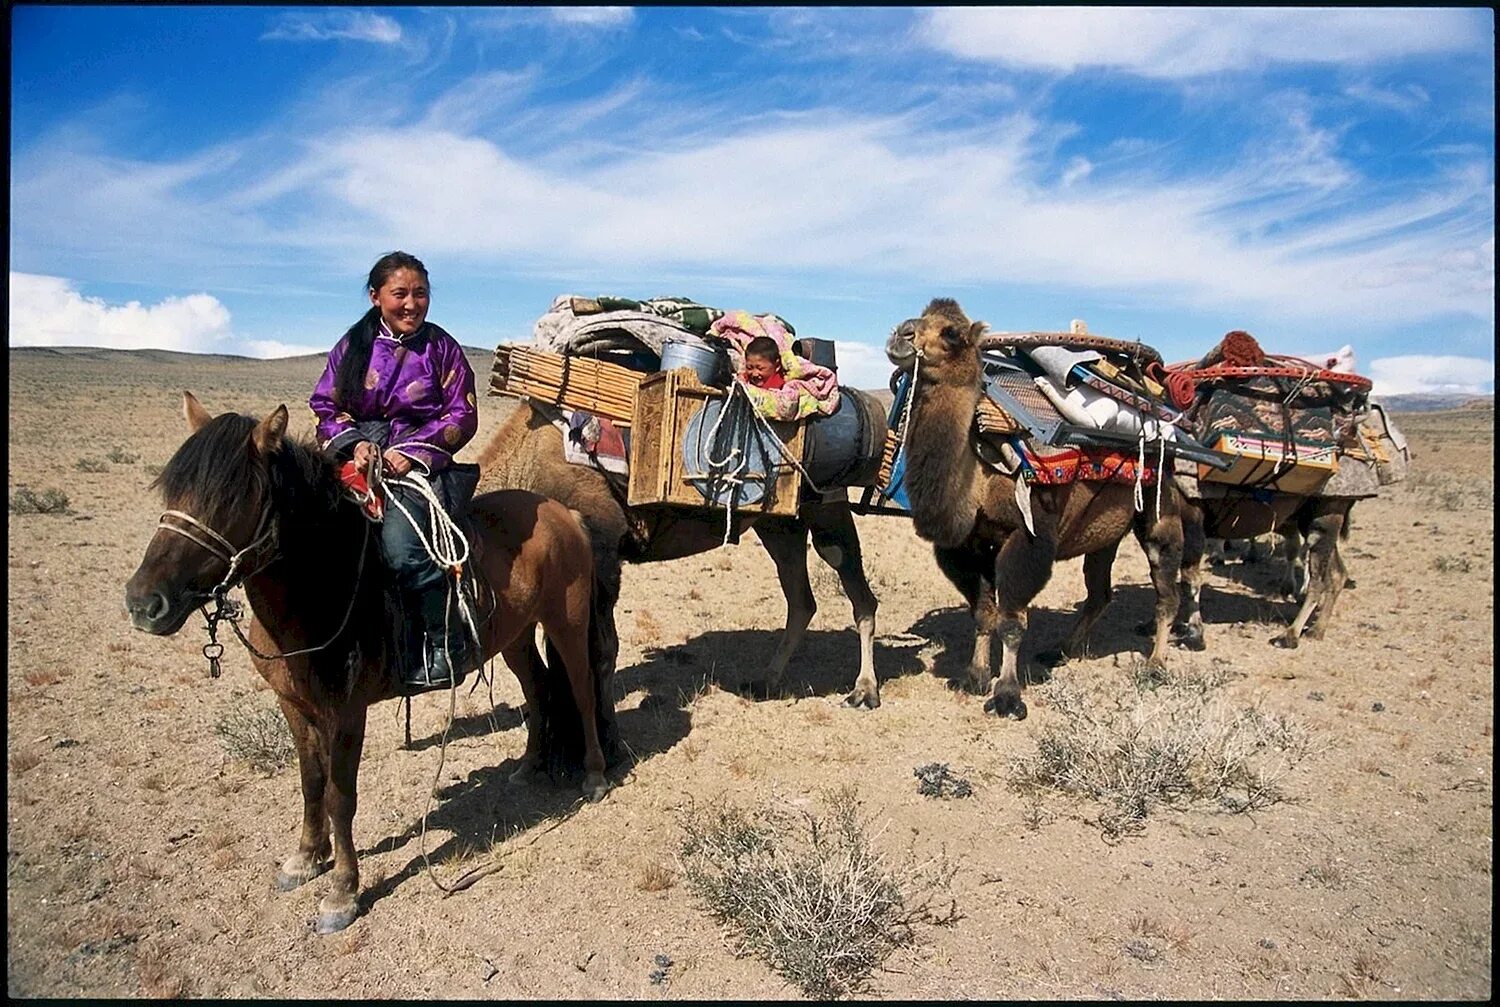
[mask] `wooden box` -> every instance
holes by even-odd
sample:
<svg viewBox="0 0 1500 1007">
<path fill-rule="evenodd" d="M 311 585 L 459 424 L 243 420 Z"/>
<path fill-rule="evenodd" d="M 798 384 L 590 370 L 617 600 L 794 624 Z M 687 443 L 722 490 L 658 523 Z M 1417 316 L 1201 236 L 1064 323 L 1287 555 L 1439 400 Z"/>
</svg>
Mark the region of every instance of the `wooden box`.
<svg viewBox="0 0 1500 1007">
<path fill-rule="evenodd" d="M 702 474 L 688 472 L 683 447 L 690 421 L 712 400 L 726 400 L 726 391 L 701 384 L 693 370 L 681 368 L 649 375 L 640 385 L 636 393 L 630 450 L 628 501 L 630 506 L 665 504 L 688 507 L 720 509 L 720 504 L 709 501 L 692 477 Z M 735 504 L 740 512 L 794 515 L 797 511 L 801 474 L 774 446 L 770 451 L 775 482 L 756 502 Z M 770 421 L 769 426 L 784 446 L 786 456 L 802 462 L 805 423 Z"/>
<path fill-rule="evenodd" d="M 1285 445 L 1281 440 L 1250 435 L 1223 432 L 1208 446 L 1239 457 L 1229 470 L 1220 470 L 1204 464 L 1199 465 L 1199 481 L 1269 489 L 1290 494 L 1315 494 L 1337 470 L 1336 452 L 1333 447 L 1312 446 L 1296 442 L 1292 444 L 1293 464 L 1272 482 L 1266 482 L 1285 460 Z"/>
</svg>

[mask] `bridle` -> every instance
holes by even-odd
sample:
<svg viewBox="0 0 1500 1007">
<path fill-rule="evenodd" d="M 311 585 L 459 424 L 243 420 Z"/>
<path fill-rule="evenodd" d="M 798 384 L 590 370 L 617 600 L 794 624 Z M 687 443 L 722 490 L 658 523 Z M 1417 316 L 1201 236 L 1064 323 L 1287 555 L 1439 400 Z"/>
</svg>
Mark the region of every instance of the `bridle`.
<svg viewBox="0 0 1500 1007">
<path fill-rule="evenodd" d="M 206 603 L 199 607 L 206 619 L 209 642 L 203 648 L 203 655 L 208 662 L 211 677 L 218 678 L 224 647 L 217 641 L 218 623 L 226 619 L 242 644 L 255 656 L 264 660 L 280 660 L 325 649 L 342 634 L 347 625 L 358 597 L 368 545 L 371 524 L 366 520 L 359 562 L 349 604 L 338 628 L 328 640 L 319 645 L 276 654 L 265 654 L 251 644 L 239 625 L 244 606 L 228 599 L 228 592 L 272 564 L 281 554 L 274 549 L 269 558 L 250 572 L 240 572 L 241 564 L 267 541 L 274 539 L 276 530 L 269 501 L 263 508 L 253 541 L 238 550 L 226 537 L 188 513 L 169 509 L 162 514 L 157 527 L 187 538 L 227 565 L 225 576 L 208 594 L 207 598 L 215 603 L 214 611 L 210 613 Z M 189 525 L 181 528 L 168 520 Z M 206 535 L 208 540 L 200 537 L 193 529 Z"/>
<path fill-rule="evenodd" d="M 209 594 L 219 596 L 236 586 L 248 577 L 269 565 L 279 555 L 274 552 L 269 560 L 260 567 L 248 574 L 239 574 L 240 563 L 274 535 L 271 507 L 267 504 L 257 525 L 255 538 L 245 547 L 237 550 L 227 538 L 190 514 L 177 510 L 164 511 L 157 525 L 158 530 L 164 529 L 186 538 L 227 564 L 228 569 L 222 581 Z M 168 519 L 185 523 L 208 537 L 211 541 L 206 541 L 189 529 L 169 523 Z"/>
</svg>

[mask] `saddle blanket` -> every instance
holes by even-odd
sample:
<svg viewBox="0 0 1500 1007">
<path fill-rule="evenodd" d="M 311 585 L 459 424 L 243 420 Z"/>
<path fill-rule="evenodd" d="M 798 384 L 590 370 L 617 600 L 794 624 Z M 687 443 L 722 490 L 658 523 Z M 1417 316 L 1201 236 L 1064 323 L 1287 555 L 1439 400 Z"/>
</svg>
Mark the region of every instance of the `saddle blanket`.
<svg viewBox="0 0 1500 1007">
<path fill-rule="evenodd" d="M 1022 477 L 1027 482 L 1045 485 L 1061 485 L 1079 481 L 1096 481 L 1135 484 L 1139 472 L 1139 482 L 1148 485 L 1153 484 L 1157 476 L 1154 451 L 1149 450 L 1145 466 L 1140 466 L 1137 454 L 1102 448 L 1059 447 L 1042 449 L 1027 441 L 1019 441 Z"/>
<path fill-rule="evenodd" d="M 569 463 L 601 468 L 608 472 L 625 475 L 629 472 L 629 446 L 627 434 L 608 419 L 582 410 L 561 409 L 562 418 L 553 422 L 563 434 L 565 460 Z"/>
</svg>

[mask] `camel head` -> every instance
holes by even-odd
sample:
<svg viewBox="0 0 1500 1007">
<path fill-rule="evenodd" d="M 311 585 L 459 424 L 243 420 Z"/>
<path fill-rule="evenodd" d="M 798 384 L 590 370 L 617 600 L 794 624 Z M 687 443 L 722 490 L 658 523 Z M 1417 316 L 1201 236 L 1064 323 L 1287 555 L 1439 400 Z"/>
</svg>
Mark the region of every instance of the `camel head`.
<svg viewBox="0 0 1500 1007">
<path fill-rule="evenodd" d="M 888 358 L 898 370 L 910 371 L 920 357 L 919 379 L 956 384 L 977 384 L 978 366 L 977 341 L 987 328 L 986 323 L 970 321 L 954 299 L 936 298 L 931 301 L 920 317 L 907 320 L 899 324 L 888 339 L 886 350 Z"/>
</svg>

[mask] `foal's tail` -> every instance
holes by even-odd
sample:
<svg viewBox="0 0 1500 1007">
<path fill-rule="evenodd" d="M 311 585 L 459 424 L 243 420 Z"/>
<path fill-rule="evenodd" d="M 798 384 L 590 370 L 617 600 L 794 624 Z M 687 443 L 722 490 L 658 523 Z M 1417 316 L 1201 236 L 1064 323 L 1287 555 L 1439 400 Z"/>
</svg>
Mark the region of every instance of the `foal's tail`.
<svg viewBox="0 0 1500 1007">
<path fill-rule="evenodd" d="M 614 764 L 619 754 L 620 742 L 613 697 L 613 668 L 602 669 L 604 649 L 603 611 L 598 570 L 598 558 L 593 547 L 593 536 L 584 515 L 579 510 L 568 508 L 589 546 L 590 561 L 589 620 L 587 647 L 588 662 L 595 695 L 596 720 L 601 744 L 607 764 Z"/>
</svg>

